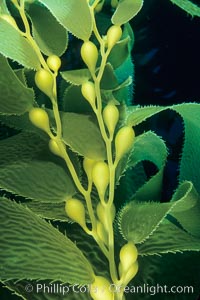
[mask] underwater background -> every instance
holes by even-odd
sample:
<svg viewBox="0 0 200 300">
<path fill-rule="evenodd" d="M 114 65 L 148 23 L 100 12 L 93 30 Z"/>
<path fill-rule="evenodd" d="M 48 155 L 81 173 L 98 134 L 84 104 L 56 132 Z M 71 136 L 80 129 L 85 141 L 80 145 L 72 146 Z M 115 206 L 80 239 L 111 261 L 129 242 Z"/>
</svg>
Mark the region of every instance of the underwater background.
<svg viewBox="0 0 200 300">
<path fill-rule="evenodd" d="M 192 18 L 183 11 L 168 0 L 145 0 L 142 11 L 134 19 L 131 23 L 135 37 L 135 42 L 132 54 L 134 66 L 134 87 L 133 104 L 138 105 L 159 105 L 166 106 L 186 102 L 200 102 L 200 77 L 199 73 L 200 67 L 200 18 Z M 165 111 L 155 116 L 136 128 L 136 132 L 141 133 L 145 125 L 146 131 L 148 128 L 154 131 L 166 141 L 169 152 L 169 158 L 166 166 L 163 187 L 162 201 L 164 202 L 169 200 L 177 185 L 178 165 L 183 139 L 183 130 L 181 118 L 174 112 Z M 71 39 L 75 46 L 68 55 L 66 59 L 69 66 L 74 67 L 72 63 L 79 52 L 80 45 L 79 41 Z M 6 289 L 0 288 L 0 300 L 19 299 L 18 297 L 12 295 Z M 13 135 L 14 131 L 2 125 L 0 127 L 0 139 Z M 152 176 L 156 171 L 155 166 L 148 162 L 145 165 L 148 176 Z M 199 1 L 193 1 L 194 3 L 199 4 Z"/>
<path fill-rule="evenodd" d="M 200 79 L 199 75 L 200 65 L 200 18 L 197 17 L 193 18 L 184 11 L 167 0 L 149 0 L 144 2 L 144 6 L 139 15 L 135 17 L 131 23 L 135 36 L 135 44 L 133 50 L 133 58 L 135 70 L 135 79 L 134 104 L 139 105 L 160 105 L 165 106 L 187 102 L 200 102 Z M 166 141 L 169 152 L 168 161 L 165 171 L 163 190 L 163 201 L 170 200 L 173 190 L 177 187 L 178 163 L 183 140 L 183 130 L 181 118 L 174 112 L 168 110 L 155 116 L 151 120 L 146 122 L 145 127 L 154 131 Z M 150 176 L 156 171 L 148 162 L 146 169 Z M 200 1 L 191 1 L 197 5 Z"/>
</svg>

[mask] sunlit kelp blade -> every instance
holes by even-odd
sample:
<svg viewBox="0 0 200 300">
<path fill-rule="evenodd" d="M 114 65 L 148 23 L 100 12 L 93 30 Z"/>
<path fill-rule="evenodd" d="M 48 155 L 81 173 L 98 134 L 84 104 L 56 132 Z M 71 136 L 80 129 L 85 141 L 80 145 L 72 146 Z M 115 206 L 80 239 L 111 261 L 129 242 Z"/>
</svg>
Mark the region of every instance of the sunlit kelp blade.
<svg viewBox="0 0 200 300">
<path fill-rule="evenodd" d="M 26 278 L 29 279 L 42 279 L 59 280 L 63 282 L 86 284 L 93 281 L 93 272 L 90 265 L 79 249 L 65 236 L 52 226 L 45 221 L 36 216 L 29 210 L 16 203 L 4 198 L 0 198 L 0 209 L 2 217 L 0 222 L 1 224 L 1 238 L 2 242 L 0 260 L 1 264 L 0 277 L 2 281 L 13 279 L 21 280 Z M 16 223 L 19 229 L 16 232 Z"/>
</svg>

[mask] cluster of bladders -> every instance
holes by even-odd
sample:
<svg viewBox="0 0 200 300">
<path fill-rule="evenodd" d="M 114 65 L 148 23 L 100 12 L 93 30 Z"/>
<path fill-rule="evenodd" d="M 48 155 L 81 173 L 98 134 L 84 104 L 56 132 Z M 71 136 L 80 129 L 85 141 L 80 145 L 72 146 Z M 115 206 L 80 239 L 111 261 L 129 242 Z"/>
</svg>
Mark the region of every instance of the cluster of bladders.
<svg viewBox="0 0 200 300">
<path fill-rule="evenodd" d="M 103 161 L 96 161 L 85 157 L 83 161 L 83 168 L 88 178 L 88 182 L 92 182 L 95 186 L 99 195 L 100 199 L 104 199 L 106 191 L 110 182 L 110 172 L 108 164 Z M 136 274 L 138 270 L 138 264 L 137 260 L 138 252 L 133 242 L 129 242 L 120 249 L 120 261 L 118 269 L 119 276 L 118 285 L 126 286 Z M 47 58 L 47 65 L 49 69 L 42 68 L 35 73 L 35 82 L 38 88 L 49 97 L 53 98 L 54 74 L 57 73 L 61 65 L 61 60 L 57 55 L 52 55 Z M 30 109 L 29 118 L 32 124 L 46 132 L 50 137 L 49 144 L 49 148 L 51 152 L 58 156 L 63 157 L 63 143 L 60 144 L 57 137 L 52 134 L 50 127 L 49 117 L 46 111 L 38 107 Z M 135 137 L 135 133 L 132 127 L 128 126 L 123 126 L 118 131 L 115 136 L 114 142 L 115 146 L 115 167 L 120 160 L 131 148 Z M 101 276 L 95 276 L 94 281 L 91 285 L 90 294 L 94 300 L 109 300 L 114 299 L 114 294 L 111 289 L 111 283 L 105 278 Z M 69 218 L 80 225 L 87 232 L 85 212 L 85 207 L 79 199 L 71 198 L 66 201 L 65 211 Z M 106 245 L 108 245 L 108 224 L 106 215 L 107 203 L 101 201 L 96 208 L 96 214 L 98 218 L 96 225 L 96 233 L 100 240 Z M 96 45 L 90 41 L 85 41 L 81 48 L 81 56 L 91 73 L 95 72 L 96 65 L 98 57 L 98 51 Z M 108 103 L 103 110 L 103 120 L 110 137 L 113 137 L 119 118 L 119 110 L 114 104 Z M 95 85 L 91 80 L 83 83 L 81 88 L 82 94 L 94 110 L 96 109 L 96 100 Z M 107 33 L 107 48 L 111 49 L 121 37 L 122 32 L 120 26 L 112 25 Z M 115 208 L 113 203 L 110 209 L 110 216 L 114 221 L 115 213 Z"/>
</svg>

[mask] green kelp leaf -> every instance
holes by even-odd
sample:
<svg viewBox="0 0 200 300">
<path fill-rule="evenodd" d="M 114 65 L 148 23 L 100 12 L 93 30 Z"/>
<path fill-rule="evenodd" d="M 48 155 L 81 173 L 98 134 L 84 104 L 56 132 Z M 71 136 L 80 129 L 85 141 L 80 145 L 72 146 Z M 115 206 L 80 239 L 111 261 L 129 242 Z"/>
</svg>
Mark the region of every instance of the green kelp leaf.
<svg viewBox="0 0 200 300">
<path fill-rule="evenodd" d="M 0 66 L 1 64 L 0 73 L 0 96 L 1 94 L 0 101 L 0 114 L 15 115 L 21 115 L 28 111 L 33 107 L 34 99 L 34 93 L 32 89 L 28 88 L 22 84 L 22 83 L 15 74 L 11 67 L 9 65 L 6 58 L 4 58 L 1 54 L 0 56 Z"/>
<path fill-rule="evenodd" d="M 144 161 L 149 161 L 153 163 L 157 168 L 158 172 L 153 176 L 138 190 L 134 196 L 138 201 L 153 200 L 157 201 L 161 198 L 163 178 L 163 173 L 167 158 L 167 154 L 168 154 L 166 146 L 163 140 L 158 136 L 154 133 L 150 131 L 151 132 L 144 133 L 143 135 L 139 136 L 134 145 L 134 148 L 129 158 L 128 168 L 133 167 L 139 162 Z"/>
<path fill-rule="evenodd" d="M 80 227 L 77 223 L 70 224 L 68 223 L 66 228 L 65 228 L 67 236 L 72 240 L 83 253 L 85 257 L 89 260 L 91 264 L 95 274 L 97 274 L 101 276 L 105 276 L 109 278 L 109 272 L 108 263 L 106 258 L 97 244 L 93 238 L 85 233 Z"/>
<path fill-rule="evenodd" d="M 126 23 L 130 20 L 135 16 L 136 16 L 141 9 L 143 5 L 143 0 L 120 0 L 115 12 L 114 13 L 111 20 L 113 24 L 120 25 Z"/>
<path fill-rule="evenodd" d="M 91 34 L 92 30 L 92 17 L 90 11 L 89 5 L 88 5 L 87 1 L 83 0 L 76 1 L 72 0 L 50 0 L 52 1 L 46 0 L 38 0 L 46 6 L 61 24 L 62 25 L 75 36 L 83 40 L 88 40 Z"/>
<path fill-rule="evenodd" d="M 129 80 L 129 84 L 128 84 L 122 88 L 122 86 L 117 90 L 113 91 L 113 96 L 119 101 L 123 103 L 125 102 L 126 103 L 130 105 L 132 103 L 133 93 L 133 84 L 134 68 L 132 60 L 131 51 L 132 49 L 134 36 L 130 25 L 126 24 L 123 31 L 122 40 L 115 45 L 110 54 L 108 58 L 108 60 L 111 64 L 115 71 L 115 76 L 117 80 L 118 83 L 121 84 Z"/>
<path fill-rule="evenodd" d="M 26 78 L 24 73 L 24 69 L 17 69 L 13 70 L 14 72 L 14 73 L 21 82 L 23 85 L 27 87 L 27 85 Z"/>
<path fill-rule="evenodd" d="M 147 119 L 160 112 L 169 108 L 171 107 L 153 106 L 146 106 L 142 107 L 136 106 L 130 106 L 128 107 L 127 108 L 127 119 L 126 121 L 127 125 L 131 126 L 135 126 L 141 123 Z"/>
<path fill-rule="evenodd" d="M 123 64 L 127 58 L 129 54 L 129 44 L 130 40 L 129 37 L 126 38 L 118 42 L 113 48 L 108 58 L 108 62 L 111 64 L 114 69 L 118 68 L 121 64 Z"/>
<path fill-rule="evenodd" d="M 21 203 L 23 206 L 27 207 L 35 213 L 39 217 L 51 220 L 55 220 L 64 222 L 69 221 L 71 222 L 67 216 L 65 210 L 65 201 L 57 203 L 53 202 L 48 202 L 30 201 L 26 201 Z"/>
<path fill-rule="evenodd" d="M 40 67 L 40 63 L 38 58 L 35 52 L 28 41 L 11 25 L 9 23 L 2 19 L 0 19 L 0 40 L 4 42 L 0 42 L 0 53 L 9 58 L 30 69 L 39 69 Z"/>
<path fill-rule="evenodd" d="M 194 103 L 186 103 L 182 104 L 165 107 L 154 106 L 144 107 L 141 108 L 137 107 L 128 108 L 128 113 L 127 123 L 131 126 L 135 126 L 146 120 L 148 118 L 162 111 L 167 109 L 171 109 L 175 111 L 182 117 L 184 126 L 185 136 L 180 166 L 180 170 L 179 181 L 188 180 L 193 182 L 196 189 L 199 194 L 200 192 L 200 180 L 199 182 L 200 174 L 200 168 L 198 168 L 196 163 L 199 159 L 200 153 L 200 149 L 198 146 L 200 142 L 200 137 L 199 133 L 200 129 L 200 104 Z"/>
<path fill-rule="evenodd" d="M 3 14 L 11 14 L 9 12 L 6 4 L 6 0 L 1 0 L 0 7 L 0 13 Z"/>
<path fill-rule="evenodd" d="M 38 279 L 43 280 L 48 279 L 53 281 L 58 280 L 64 282 L 84 284 L 92 283 L 93 279 L 93 271 L 89 262 L 88 261 L 74 243 L 52 226 L 45 221 L 41 219 L 29 210 L 16 203 L 12 202 L 4 198 L 0 198 L 0 210 L 1 218 L 0 223 L 1 246 L 0 263 L 1 267 L 0 272 L 0 276 L 1 280 L 21 279 Z"/>
<path fill-rule="evenodd" d="M 69 83 L 73 85 L 77 85 L 78 86 L 83 84 L 83 83 L 88 81 L 91 77 L 91 75 L 88 69 L 82 69 L 78 70 L 73 70 L 61 72 L 61 75 L 65 81 L 66 80 Z M 105 67 L 101 82 L 101 88 L 104 89 L 110 89 L 115 88 L 118 86 L 118 82 L 114 73 L 114 71 L 112 65 L 109 63 L 107 63 Z"/>
<path fill-rule="evenodd" d="M 105 145 L 101 136 L 99 129 L 92 116 L 87 115 L 83 115 L 72 113 L 62 113 L 61 117 L 63 129 L 63 139 L 66 144 L 74 151 L 83 156 L 96 160 L 105 160 L 106 154 Z"/>
<path fill-rule="evenodd" d="M 34 39 L 35 39 L 41 50 L 44 54 L 48 56 L 54 54 L 59 56 L 63 54 L 67 47 L 68 42 L 68 38 L 66 29 L 61 25 L 58 22 L 55 18 L 46 7 L 37 4 L 37 3 L 33 3 L 29 5 L 28 14 L 31 19 Z"/>
<path fill-rule="evenodd" d="M 189 0 L 169 0 L 174 4 L 175 4 L 181 8 L 181 9 L 185 11 L 193 17 L 197 16 L 200 17 L 200 7 L 196 5 L 196 4 Z"/>
<path fill-rule="evenodd" d="M 183 183 L 182 183 L 174 194 L 172 200 L 174 202 L 180 199 L 182 199 L 181 200 L 178 206 L 174 208 L 172 212 L 170 214 L 177 219 L 184 229 L 194 236 L 195 236 L 200 238 L 200 223 L 199 219 L 200 213 L 200 199 L 199 195 L 194 188 L 193 184 L 190 182 L 185 182 Z"/>
<path fill-rule="evenodd" d="M 65 300 L 91 300 L 89 292 L 89 286 L 79 287 L 78 284 L 74 286 L 74 292 L 72 286 L 68 283 L 64 283 L 63 285 L 67 287 L 64 291 L 67 292 L 63 295 L 62 291 L 62 282 L 36 281 L 24 281 L 13 282 L 9 281 L 5 283 L 7 287 L 22 295 L 27 299 L 27 295 L 31 300 Z M 91 264 L 95 274 L 109 278 L 109 273 L 107 260 L 96 243 L 93 238 L 89 236 L 80 228 L 78 224 L 69 224 L 68 223 L 66 227 L 63 223 L 60 227 L 62 231 L 66 231 L 67 237 L 76 244 L 76 245 L 81 251 L 85 257 L 89 260 Z M 39 293 L 36 294 L 37 284 L 39 288 L 41 284 L 47 286 L 51 287 L 55 287 L 54 291 L 58 291 L 58 293 L 45 293 L 41 289 Z M 33 292 L 27 293 L 25 288 L 27 284 L 31 284 L 33 287 Z M 84 288 L 88 289 L 84 292 Z M 67 288 L 69 286 L 69 291 Z"/>
<path fill-rule="evenodd" d="M 41 130 L 32 124 L 29 119 L 28 112 L 24 114 L 19 116 L 15 115 L 0 115 L 0 122 L 5 125 L 11 128 L 13 128 L 17 130 L 22 130 L 31 133 L 35 133 L 41 137 L 41 138 L 46 140 L 46 133 Z"/>
<path fill-rule="evenodd" d="M 199 197 L 193 187 L 192 182 L 185 182 L 181 184 L 177 190 L 175 199 L 172 199 L 169 203 L 147 202 L 138 203 L 135 201 L 128 203 L 121 211 L 119 215 L 119 228 L 124 238 L 132 241 L 136 244 L 146 242 L 147 239 L 153 237 L 155 230 L 161 227 L 161 232 L 162 230 L 163 222 L 166 217 L 170 215 L 176 219 L 178 223 L 182 225 L 183 229 L 190 232 L 195 239 L 195 233 L 198 232 L 199 233 L 200 222 L 199 217 L 200 204 Z M 189 228 L 192 229 L 188 231 L 187 225 L 188 218 L 191 224 Z M 195 231 L 191 231 L 196 227 L 198 229 Z M 188 217 L 186 217 L 187 211 L 188 213 Z M 196 234 L 198 238 L 200 235 Z"/>
<path fill-rule="evenodd" d="M 199 162 L 200 150 L 199 146 L 200 140 L 200 104 L 193 103 L 189 104 L 186 104 L 174 106 L 173 109 L 182 117 L 184 125 L 185 140 L 184 142 L 180 166 L 179 181 L 181 182 L 185 180 L 192 181 L 199 194 L 200 192 L 200 169 L 197 164 L 198 160 Z"/>
<path fill-rule="evenodd" d="M 133 169 L 129 169 L 122 175 L 120 179 L 120 183 L 116 186 L 115 196 L 115 200 L 118 206 L 121 207 L 126 203 L 132 200 L 133 196 L 142 185 L 144 185 L 147 180 L 147 177 L 145 172 L 144 167 L 142 162 L 139 162 Z"/>
<path fill-rule="evenodd" d="M 55 155 L 51 154 L 48 148 L 48 140 L 43 140 L 34 134 L 22 133 L 1 141 L 0 144 L 0 188 L 21 196 L 43 202 L 64 202 L 67 198 L 72 196 L 76 191 L 75 187 L 64 163 L 60 158 L 55 157 Z"/>
<path fill-rule="evenodd" d="M 100 83 L 101 85 L 101 89 L 106 90 L 112 90 L 117 88 L 119 84 L 118 83 L 117 79 L 115 75 L 114 70 L 111 64 L 109 63 L 107 63 L 105 67 L 103 75 Z"/>
<path fill-rule="evenodd" d="M 78 70 L 74 70 L 66 71 L 61 72 L 61 77 L 69 83 L 75 85 L 81 85 L 85 82 L 88 81 L 91 76 L 91 75 L 88 69 L 82 69 Z"/>
<path fill-rule="evenodd" d="M 134 196 L 132 193 L 132 199 L 133 197 L 139 201 L 145 201 L 150 200 L 157 201 L 160 199 L 162 190 L 163 174 L 166 161 L 167 157 L 167 149 L 165 144 L 163 140 L 153 132 L 149 131 L 137 137 L 136 138 L 134 143 L 133 148 L 129 156 L 125 156 L 120 162 L 117 170 L 117 174 L 121 173 L 123 174 L 126 170 L 130 169 L 133 174 L 138 163 L 145 161 L 149 161 L 153 163 L 157 167 L 158 171 L 155 175 L 150 178 L 146 183 L 142 180 L 143 186 L 138 186 L 138 190 L 136 192 Z M 135 190 L 134 187 L 135 183 L 137 187 L 137 182 L 132 181 L 134 182 L 130 182 L 131 189 Z"/>
<path fill-rule="evenodd" d="M 150 255 L 173 252 L 172 253 L 187 251 L 200 251 L 200 239 L 194 237 L 170 222 L 166 220 L 160 225 L 149 238 L 143 243 L 139 245 L 138 246 L 138 250 L 140 255 Z"/>
<path fill-rule="evenodd" d="M 115 71 L 116 76 L 118 80 L 118 82 L 122 82 L 122 83 L 127 81 L 128 84 L 119 90 L 114 91 L 113 93 L 116 98 L 120 100 L 120 102 L 125 103 L 128 105 L 132 105 L 130 104 L 133 103 L 133 98 L 134 88 L 133 90 L 134 84 L 134 67 L 131 56 L 129 54 L 127 58 L 122 65 L 118 67 Z"/>
<path fill-rule="evenodd" d="M 80 86 L 72 85 L 65 89 L 64 95 L 62 101 L 62 110 L 66 112 L 70 112 L 82 114 L 87 113 L 91 113 L 93 112 L 91 107 L 87 100 L 84 98 L 81 92 L 81 88 Z"/>
<path fill-rule="evenodd" d="M 155 230 L 163 220 L 169 212 L 172 206 L 170 203 L 162 203 L 162 204 L 154 202 L 138 203 L 137 204 L 134 200 L 122 208 L 119 217 L 119 229 L 123 236 L 127 240 L 132 241 L 136 244 L 144 242 Z"/>
<path fill-rule="evenodd" d="M 101 87 L 102 101 L 106 103 L 108 102 L 112 102 L 113 104 L 118 105 L 127 101 L 128 97 L 128 91 L 129 87 L 132 83 L 132 79 L 131 76 L 130 76 L 123 81 L 118 82 L 117 78 L 113 69 L 111 65 L 107 63 L 107 67 L 105 70 L 101 83 Z"/>
</svg>

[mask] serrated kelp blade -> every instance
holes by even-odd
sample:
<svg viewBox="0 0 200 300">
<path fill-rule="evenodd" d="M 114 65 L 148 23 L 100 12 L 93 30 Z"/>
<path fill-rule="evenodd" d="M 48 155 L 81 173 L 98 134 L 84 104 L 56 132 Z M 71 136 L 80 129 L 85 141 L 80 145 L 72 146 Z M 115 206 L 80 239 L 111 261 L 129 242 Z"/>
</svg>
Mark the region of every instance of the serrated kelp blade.
<svg viewBox="0 0 200 300">
<path fill-rule="evenodd" d="M 165 217 L 169 212 L 172 206 L 170 203 L 164 203 L 162 204 L 154 202 L 145 202 L 137 203 L 133 201 L 123 207 L 119 215 L 119 229 L 125 239 L 133 242 L 136 244 L 144 242 L 155 230 L 160 224 Z"/>
<path fill-rule="evenodd" d="M 21 205 L 4 198 L 0 198 L 0 204 L 1 224 L 0 228 L 1 238 L 1 246 L 0 263 L 1 267 L 0 272 L 0 277 L 2 281 L 13 279 L 36 279 L 66 282 L 72 283 L 87 284 L 93 282 L 93 272 L 89 263 L 75 244 L 51 225 L 38 217 L 28 209 L 21 206 Z"/>
<path fill-rule="evenodd" d="M 63 111 L 67 112 L 71 112 L 75 113 L 84 114 L 92 113 L 92 109 L 90 105 L 83 96 L 81 92 L 81 86 L 74 85 L 70 85 L 65 91 L 63 95 L 62 102 L 62 107 Z"/>
<path fill-rule="evenodd" d="M 0 72 L 0 95 L 1 93 L 0 102 L 0 114 L 13 115 L 21 115 L 28 111 L 33 107 L 34 99 L 34 93 L 32 89 L 26 87 L 18 78 L 15 73 L 9 65 L 6 58 L 4 57 L 0 54 L 0 63 L 1 67 Z"/>
<path fill-rule="evenodd" d="M 74 184 L 68 170 L 62 160 L 51 154 L 48 148 L 48 140 L 42 140 L 37 136 L 26 133 L 22 133 L 0 142 L 0 163 L 1 167 L 0 172 L 0 188 L 21 196 L 43 202 L 64 202 L 67 198 L 72 196 L 76 191 Z"/>
<path fill-rule="evenodd" d="M 121 25 L 122 24 L 126 23 L 135 16 L 136 16 L 141 9 L 143 5 L 143 0 L 133 0 L 135 1 L 129 0 L 125 0 L 123 1 L 119 1 L 119 3 L 113 15 L 111 20 L 113 24 Z"/>
<path fill-rule="evenodd" d="M 61 72 L 61 75 L 64 80 L 73 85 L 80 85 L 87 81 L 91 78 L 91 75 L 88 69 L 82 69 L 78 70 L 73 70 L 65 71 Z"/>
<path fill-rule="evenodd" d="M 140 255 L 150 255 L 166 253 L 172 252 L 173 253 L 187 251 L 200 251 L 200 239 L 194 237 L 170 222 L 166 220 L 165 221 L 165 222 L 154 231 L 153 235 L 149 236 L 149 238 L 143 243 L 139 245 L 138 246 L 138 250 Z"/>
<path fill-rule="evenodd" d="M 199 179 L 200 175 L 200 168 L 198 168 L 196 163 L 198 160 L 200 155 L 200 151 L 198 146 L 200 141 L 199 139 L 200 121 L 200 104 L 196 103 L 184 103 L 182 104 L 175 105 L 164 107 L 155 106 L 139 107 L 129 107 L 127 113 L 127 124 L 131 126 L 135 126 L 156 114 L 164 110 L 170 109 L 175 111 L 181 116 L 183 120 L 184 130 L 184 141 L 181 159 L 180 162 L 180 169 L 179 182 L 186 180 L 192 181 L 197 191 L 200 192 L 200 183 Z"/>
<path fill-rule="evenodd" d="M 193 17 L 198 16 L 196 17 L 200 17 L 200 6 L 196 5 L 196 4 L 189 0 L 169 0 L 174 4 L 175 4 L 181 8 L 183 10 L 189 14 Z"/>
<path fill-rule="evenodd" d="M 157 169 L 157 173 L 147 180 L 143 173 L 141 174 L 139 171 L 138 175 L 142 174 L 140 185 L 135 185 L 139 187 L 131 196 L 136 198 L 138 202 L 139 201 L 157 201 L 160 199 L 161 195 L 163 178 L 163 174 L 168 152 L 165 144 L 163 140 L 153 132 L 149 131 L 136 137 L 133 147 L 129 155 L 122 158 L 118 165 L 116 174 L 118 179 L 125 172 L 125 176 L 131 175 L 131 173 L 135 173 L 135 169 L 137 172 L 137 165 L 145 161 L 149 161 L 155 165 Z M 134 183 L 129 183 L 133 188 Z"/>
<path fill-rule="evenodd" d="M 9 58 L 30 69 L 39 69 L 40 67 L 40 63 L 36 53 L 30 44 L 27 39 L 26 39 L 11 25 L 6 21 L 2 19 L 0 19 L 0 40 L 4 42 L 0 44 L 0 53 Z"/>
<path fill-rule="evenodd" d="M 134 200 L 129 203 L 123 207 L 119 214 L 119 228 L 121 232 L 125 239 L 131 240 L 135 243 L 140 243 L 145 241 L 148 237 L 154 233 L 158 226 L 162 226 L 162 223 L 168 214 L 177 219 L 178 222 L 182 225 L 184 229 L 188 231 L 195 236 L 199 237 L 198 235 L 200 223 L 198 215 L 199 209 L 199 196 L 195 191 L 191 182 L 186 182 L 179 186 L 177 191 L 175 195 L 170 202 L 166 203 L 152 202 L 142 202 L 138 203 Z M 197 227 L 197 231 L 193 228 Z M 188 213 L 188 219 L 187 216 L 187 211 Z"/>
<path fill-rule="evenodd" d="M 106 155 L 105 145 L 102 137 L 98 127 L 93 117 L 88 115 L 84 115 L 72 113 L 62 113 L 61 118 L 63 129 L 63 140 L 72 150 L 85 157 L 97 160 L 101 160 L 105 159 Z"/>
<path fill-rule="evenodd" d="M 28 6 L 27 12 L 30 18 L 31 18 L 33 34 L 35 40 L 43 53 L 48 56 L 53 54 L 59 56 L 63 54 L 67 47 L 68 41 L 68 37 L 66 29 L 61 25 L 58 22 L 48 9 L 44 6 L 42 6 L 36 2 L 34 2 Z M 48 33 L 51 32 L 51 34 Z"/>
<path fill-rule="evenodd" d="M 136 106 L 131 106 L 127 108 L 127 113 L 126 124 L 130 126 L 135 126 L 137 125 L 156 114 L 170 107 L 152 106 L 146 106 L 142 107 Z"/>
<path fill-rule="evenodd" d="M 11 128 L 13 128 L 20 131 L 23 130 L 24 132 L 28 132 L 32 134 L 36 134 L 43 139 L 46 140 L 46 133 L 41 130 L 33 125 L 30 121 L 29 119 L 28 112 L 24 114 L 19 116 L 17 115 L 0 115 L 0 122 L 5 125 Z"/>
<path fill-rule="evenodd" d="M 168 152 L 165 144 L 161 137 L 150 131 L 138 137 L 136 141 L 132 152 L 129 158 L 128 167 L 132 167 L 138 163 L 144 161 L 149 161 L 153 163 L 158 169 L 157 173 L 148 180 L 143 186 L 139 188 L 134 197 L 140 201 L 150 200 L 157 201 L 160 199 L 161 195 L 163 179 L 163 174 Z"/>
<path fill-rule="evenodd" d="M 32 201 L 28 200 L 30 201 L 21 202 L 22 205 L 26 207 L 26 206 L 31 210 L 37 215 L 40 217 L 51 220 L 62 221 L 62 222 L 71 221 L 67 216 L 65 210 L 65 206 L 66 202 L 65 201 L 57 203 L 47 202 Z"/>
<path fill-rule="evenodd" d="M 82 0 L 66 0 L 68 1 L 62 0 L 38 0 L 42 3 L 47 7 L 56 18 L 59 22 L 61 24 L 69 31 L 74 35 L 79 38 L 83 40 L 88 40 L 91 34 L 92 30 L 92 18 L 89 6 L 87 2 L 88 1 Z"/>
<path fill-rule="evenodd" d="M 184 126 L 184 134 L 185 134 L 183 147 L 180 164 L 179 181 L 181 182 L 185 180 L 192 181 L 196 189 L 200 194 L 200 183 L 199 179 L 200 175 L 200 169 L 197 163 L 199 159 L 200 155 L 200 150 L 199 146 L 200 142 L 200 104 L 194 103 L 185 104 L 174 106 L 173 109 L 182 117 Z"/>
<path fill-rule="evenodd" d="M 0 5 L 0 12 L 3 14 L 10 14 L 6 4 L 6 0 L 1 0 Z"/>
<path fill-rule="evenodd" d="M 121 176 L 120 181 L 120 183 L 116 186 L 115 197 L 116 204 L 119 206 L 123 205 L 128 202 L 132 200 L 134 195 L 140 187 L 144 185 L 147 180 L 147 177 L 145 173 L 144 168 L 142 163 L 138 163 L 133 169 L 126 170 L 125 174 Z"/>
<path fill-rule="evenodd" d="M 175 192 L 173 196 L 172 201 L 179 201 L 178 205 L 172 210 L 170 214 L 175 218 L 176 218 L 183 228 L 191 234 L 196 237 L 200 238 L 200 222 L 199 218 L 200 214 L 200 197 L 196 190 L 195 189 L 193 183 L 189 182 L 183 182 L 178 188 Z"/>
<path fill-rule="evenodd" d="M 106 258 L 97 244 L 92 237 L 88 236 L 78 225 L 74 223 L 75 224 L 67 224 L 67 228 L 66 231 L 67 235 L 78 247 L 83 253 L 88 260 L 89 260 L 91 264 L 95 274 L 100 276 L 104 276 L 108 278 L 109 278 L 109 273 L 108 262 Z"/>
</svg>

